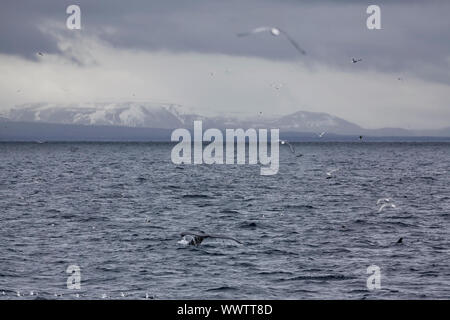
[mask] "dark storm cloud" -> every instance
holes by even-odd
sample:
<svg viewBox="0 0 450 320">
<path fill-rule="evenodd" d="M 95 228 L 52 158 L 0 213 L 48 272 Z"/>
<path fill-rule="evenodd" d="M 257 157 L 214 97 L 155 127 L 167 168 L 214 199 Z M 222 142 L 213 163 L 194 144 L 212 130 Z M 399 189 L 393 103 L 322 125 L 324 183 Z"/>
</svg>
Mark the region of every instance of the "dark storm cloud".
<svg viewBox="0 0 450 320">
<path fill-rule="evenodd" d="M 259 26 L 277 26 L 286 30 L 309 52 L 305 59 L 309 63 L 322 63 L 350 70 L 355 69 L 348 61 L 353 57 L 362 57 L 364 62 L 357 67 L 389 72 L 413 73 L 424 78 L 450 83 L 449 61 L 450 51 L 450 21 L 448 17 L 450 1 L 375 1 L 382 9 L 382 30 L 366 30 L 366 9 L 368 4 L 363 1 L 299 1 L 289 0 L 217 1 L 213 0 L 147 1 L 142 0 L 126 1 L 111 0 L 107 1 L 2 1 L 0 17 L 0 52 L 34 58 L 36 51 L 58 52 L 56 40 L 41 31 L 39 26 L 47 21 L 59 22 L 63 28 L 67 17 L 65 10 L 69 4 L 79 4 L 82 12 L 82 33 L 95 35 L 116 47 L 149 50 L 168 50 L 176 52 L 193 52 L 256 56 L 271 59 L 298 59 L 297 52 L 279 37 L 275 38 L 265 34 L 261 34 L 246 38 L 237 38 L 235 34 Z M 70 37 L 74 31 L 66 31 L 66 36 Z"/>
</svg>

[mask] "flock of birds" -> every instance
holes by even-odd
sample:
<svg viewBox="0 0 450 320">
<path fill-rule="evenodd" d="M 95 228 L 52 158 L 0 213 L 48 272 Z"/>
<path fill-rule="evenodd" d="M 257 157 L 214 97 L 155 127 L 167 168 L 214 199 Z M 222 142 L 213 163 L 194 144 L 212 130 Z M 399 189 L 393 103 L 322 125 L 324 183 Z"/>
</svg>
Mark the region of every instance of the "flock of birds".
<svg viewBox="0 0 450 320">
<path fill-rule="evenodd" d="M 190 245 L 197 246 L 201 244 L 205 239 L 210 238 L 222 239 L 231 240 L 239 244 L 243 243 L 238 240 L 228 236 L 222 235 L 208 234 L 202 231 L 197 232 L 193 231 L 183 232 L 179 235 L 183 238 L 177 243 L 184 245 Z M 377 200 L 376 205 L 379 206 L 378 213 L 382 212 L 386 209 L 396 209 L 397 207 L 393 202 L 392 198 L 381 198 Z M 303 154 L 298 154 L 292 144 L 285 140 L 278 141 L 283 145 L 288 145 L 292 153 L 297 157 L 301 157 Z M 330 179 L 335 177 L 334 173 L 340 171 L 340 168 L 334 168 L 326 172 L 326 179 Z M 396 244 L 403 244 L 403 238 L 399 238 Z M 146 222 L 150 222 L 147 216 Z M 320 134 L 323 136 L 324 132 Z M 344 228 L 346 226 L 341 226 Z"/>
<path fill-rule="evenodd" d="M 283 36 L 295 49 L 296 51 L 302 55 L 306 55 L 306 52 L 290 34 L 284 30 L 278 27 L 261 26 L 248 31 L 236 34 L 239 37 L 245 37 L 260 33 L 269 32 L 273 37 Z M 271 83 L 270 86 L 278 91 L 284 84 L 277 84 Z M 362 58 L 354 58 L 354 56 L 351 60 L 352 63 L 355 64 L 362 61 Z M 214 76 L 215 72 L 210 72 L 210 76 Z M 399 76 L 398 80 L 403 80 Z"/>
<path fill-rule="evenodd" d="M 45 299 L 44 297 L 40 296 L 39 296 L 38 292 L 30 291 L 29 294 L 24 293 L 20 291 L 16 291 L 16 292 L 12 294 L 17 297 L 21 297 L 24 298 L 28 296 L 37 299 Z M 82 295 L 78 293 L 73 293 L 75 294 L 66 295 L 68 297 L 82 298 Z M 100 298 L 104 299 L 108 299 L 112 297 L 104 293 L 100 295 Z M 155 297 L 146 292 L 145 295 L 145 299 L 154 299 Z M 56 298 L 61 298 L 65 296 L 64 294 L 61 294 L 55 293 L 52 295 Z M 120 298 L 126 298 L 127 294 L 123 292 L 120 292 Z M 7 296 L 7 294 L 5 291 L 1 291 L 1 296 Z"/>
<path fill-rule="evenodd" d="M 258 27 L 249 31 L 237 34 L 238 37 L 245 37 L 264 32 L 269 32 L 273 37 L 282 36 L 302 55 L 306 55 L 306 51 L 285 31 L 277 27 Z M 185 232 L 181 233 L 182 239 L 178 242 L 182 244 L 198 246 L 207 238 L 211 238 L 231 240 L 239 244 L 243 244 L 238 239 L 223 235 L 209 234 L 200 231 L 198 232 Z M 380 213 L 384 210 L 390 208 L 396 209 L 396 206 L 390 198 L 383 198 L 377 200 L 378 212 Z M 286 140 L 280 140 L 279 144 L 288 146 L 291 152 L 297 157 L 301 157 L 304 155 L 297 153 L 294 146 Z M 326 172 L 326 179 L 331 179 L 334 173 L 341 169 L 337 168 Z M 281 83 L 271 83 L 270 86 L 277 90 L 281 89 L 284 85 Z M 352 58 L 351 61 L 354 64 L 361 62 L 362 58 Z M 325 132 L 317 133 L 317 137 L 321 138 L 327 133 Z M 41 51 L 36 54 L 41 57 L 45 55 Z M 402 243 L 403 238 L 400 238 L 396 243 Z M 214 76 L 215 72 L 210 72 L 210 76 Z M 34 291 L 29 293 L 31 296 L 35 295 Z M 108 298 L 105 293 L 101 298 Z M 359 136 L 359 140 L 363 140 L 363 136 Z M 17 296 L 21 296 L 21 292 L 17 292 Z M 121 297 L 125 297 L 125 293 L 121 293 Z M 147 217 L 146 222 L 151 222 Z M 147 300 L 149 297 L 148 292 L 146 296 Z M 403 80 L 399 76 L 398 80 Z M 1 293 L 5 296 L 5 291 Z"/>
<path fill-rule="evenodd" d="M 238 37 L 245 37 L 264 32 L 269 32 L 271 35 L 276 37 L 281 35 L 285 37 L 292 46 L 302 55 L 306 55 L 306 51 L 285 31 L 277 27 L 258 27 L 249 31 L 237 34 Z M 207 234 L 203 232 L 184 232 L 180 234 L 182 238 L 179 242 L 181 244 L 198 246 L 202 243 L 204 239 L 211 238 L 215 238 L 232 240 L 240 244 L 241 242 L 228 236 Z M 396 208 L 395 204 L 393 204 L 389 198 L 385 198 L 377 200 L 377 205 L 381 205 L 378 212 L 382 212 L 385 208 Z M 297 153 L 294 146 L 288 140 L 279 140 L 279 144 L 288 146 L 292 154 L 297 157 L 302 157 L 304 154 Z M 326 179 L 331 179 L 334 173 L 341 169 L 337 168 L 326 172 Z M 275 89 L 278 90 L 283 87 L 283 83 L 271 83 L 270 86 Z M 363 58 L 353 58 L 350 61 L 354 64 L 361 62 Z M 317 137 L 321 138 L 327 133 L 325 132 L 317 133 Z M 397 243 L 402 243 L 402 238 L 400 238 Z M 360 134 L 359 138 L 360 142 L 363 138 Z M 214 76 L 213 71 L 209 75 Z M 403 80 L 399 76 L 398 80 Z M 262 115 L 261 110 L 258 114 Z"/>
</svg>

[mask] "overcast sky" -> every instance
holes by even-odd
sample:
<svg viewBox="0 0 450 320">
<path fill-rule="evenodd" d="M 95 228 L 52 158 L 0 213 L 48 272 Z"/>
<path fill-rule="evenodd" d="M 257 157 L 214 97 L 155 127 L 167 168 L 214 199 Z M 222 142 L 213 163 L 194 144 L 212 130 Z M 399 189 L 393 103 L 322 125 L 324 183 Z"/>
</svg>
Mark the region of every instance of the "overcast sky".
<svg viewBox="0 0 450 320">
<path fill-rule="evenodd" d="M 253 116 L 261 111 L 270 115 L 283 115 L 300 110 L 327 112 L 368 128 L 382 127 L 431 128 L 450 126 L 450 1 L 324 1 L 266 0 L 250 1 L 196 0 L 164 1 L 144 0 L 122 1 L 117 0 L 97 1 L 2 0 L 0 4 L 0 112 L 24 103 L 37 102 L 63 103 L 144 101 L 177 103 L 204 114 Z M 265 33 L 238 38 L 236 34 L 260 26 L 276 26 L 288 32 L 307 52 L 306 56 L 299 55 L 286 39 Z M 66 25 L 66 9 L 71 3 L 81 6 L 81 30 L 67 30 Z M 366 26 L 366 9 L 371 3 L 381 6 L 381 30 L 368 30 Z M 355 65 L 351 61 L 352 57 L 364 59 Z M 45 53 L 42 58 L 37 52 Z"/>
</svg>

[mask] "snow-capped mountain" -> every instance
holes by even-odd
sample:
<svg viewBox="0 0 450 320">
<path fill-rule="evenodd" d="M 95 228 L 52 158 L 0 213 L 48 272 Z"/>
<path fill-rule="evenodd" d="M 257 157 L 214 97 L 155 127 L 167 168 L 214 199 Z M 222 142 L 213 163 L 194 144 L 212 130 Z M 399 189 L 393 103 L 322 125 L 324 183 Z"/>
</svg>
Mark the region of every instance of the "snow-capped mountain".
<svg viewBox="0 0 450 320">
<path fill-rule="evenodd" d="M 340 139 L 348 139 L 355 141 L 361 134 L 365 137 L 412 137 L 416 136 L 427 137 L 450 137 L 450 128 L 417 131 L 395 128 L 365 129 L 343 119 L 324 113 L 300 111 L 293 114 L 270 118 L 259 114 L 254 117 L 245 119 L 225 116 L 210 117 L 202 116 L 183 106 L 172 104 L 144 103 L 130 102 L 126 103 L 76 104 L 65 105 L 47 104 L 27 104 L 16 107 L 0 115 L 0 141 L 33 141 L 37 139 L 49 141 L 169 141 L 172 130 L 176 128 L 183 128 L 192 129 L 194 120 L 203 120 L 203 129 L 212 128 L 226 129 L 249 128 L 279 128 L 281 136 L 290 139 L 311 139 L 315 140 Z M 318 134 L 323 132 L 327 133 L 323 139 Z"/>
<path fill-rule="evenodd" d="M 275 118 L 267 118 L 259 117 L 244 119 L 229 117 L 207 117 L 196 114 L 179 105 L 169 104 L 135 103 L 130 102 L 124 103 L 80 104 L 63 105 L 47 104 L 28 104 L 19 106 L 10 110 L 7 116 L 11 121 L 32 122 L 39 122 L 65 124 L 98 125 L 171 129 L 192 126 L 194 120 L 203 120 L 203 127 L 226 128 L 278 128 L 283 131 L 302 132 L 319 132 L 324 131 L 345 134 L 360 130 L 359 126 L 329 114 L 301 111 L 288 115 Z"/>
<path fill-rule="evenodd" d="M 321 113 L 301 111 L 282 117 L 274 121 L 274 127 L 281 127 L 286 131 L 321 132 L 346 133 L 353 133 L 361 130 L 362 128 L 357 125 L 332 115 L 325 113 Z"/>
<path fill-rule="evenodd" d="M 75 104 L 65 106 L 49 104 L 32 104 L 24 105 L 11 109 L 8 114 L 8 118 L 14 121 L 41 122 L 65 124 L 100 125 L 108 125 L 134 127 L 167 128 L 174 128 L 182 126 L 183 122 L 181 121 L 180 116 L 171 105 L 162 105 L 135 103 L 104 103 L 100 104 Z"/>
</svg>

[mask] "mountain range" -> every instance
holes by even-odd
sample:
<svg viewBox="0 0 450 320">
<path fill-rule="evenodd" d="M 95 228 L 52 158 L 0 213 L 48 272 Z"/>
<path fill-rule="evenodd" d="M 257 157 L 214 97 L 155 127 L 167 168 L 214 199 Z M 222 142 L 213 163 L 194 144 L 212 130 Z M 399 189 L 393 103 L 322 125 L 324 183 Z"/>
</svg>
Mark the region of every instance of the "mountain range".
<svg viewBox="0 0 450 320">
<path fill-rule="evenodd" d="M 385 136 L 410 137 L 424 136 L 437 137 L 450 137 L 450 127 L 442 129 L 430 130 L 409 130 L 398 128 L 365 129 L 356 124 L 326 113 L 301 111 L 277 117 L 267 117 L 261 113 L 252 118 L 241 118 L 221 116 L 207 117 L 192 112 L 182 106 L 173 104 L 143 103 L 127 102 L 125 103 L 108 103 L 70 104 L 66 105 L 42 103 L 25 104 L 11 109 L 0 117 L 0 140 L 17 140 L 19 136 L 25 137 L 14 130 L 31 130 L 37 134 L 46 128 L 54 128 L 54 132 L 47 132 L 48 139 L 55 140 L 51 135 L 57 135 L 60 139 L 62 134 L 58 134 L 58 130 L 64 130 L 70 127 L 91 131 L 94 139 L 96 129 L 102 131 L 103 138 L 107 140 L 109 135 L 114 139 L 113 127 L 121 132 L 146 132 L 150 129 L 164 136 L 163 132 L 167 132 L 169 140 L 171 130 L 178 128 L 192 128 L 193 120 L 202 120 L 204 129 L 209 128 L 229 129 L 244 128 L 279 128 L 281 134 L 297 135 L 316 137 L 321 133 L 326 132 L 322 137 L 343 136 L 361 136 L 381 137 Z M 73 133 L 77 137 L 76 129 Z"/>
</svg>

